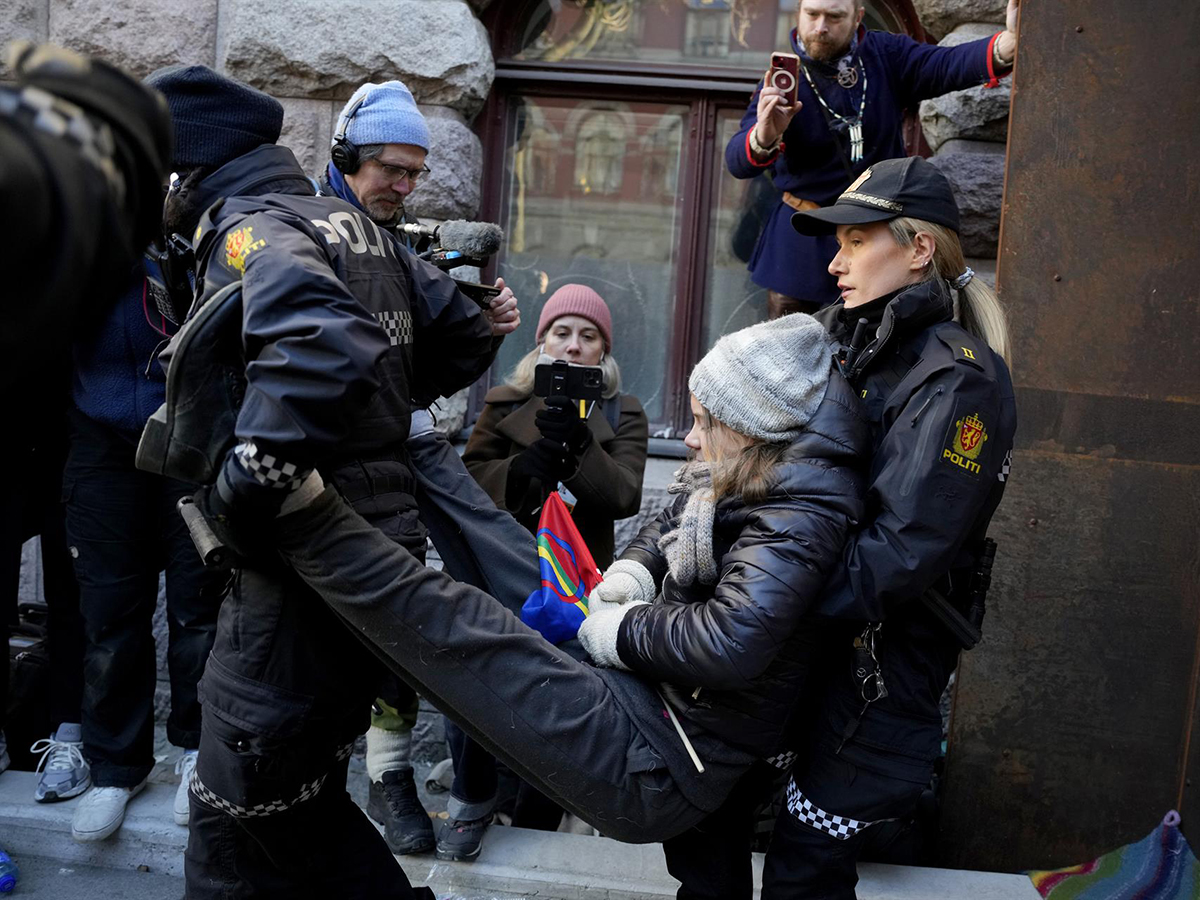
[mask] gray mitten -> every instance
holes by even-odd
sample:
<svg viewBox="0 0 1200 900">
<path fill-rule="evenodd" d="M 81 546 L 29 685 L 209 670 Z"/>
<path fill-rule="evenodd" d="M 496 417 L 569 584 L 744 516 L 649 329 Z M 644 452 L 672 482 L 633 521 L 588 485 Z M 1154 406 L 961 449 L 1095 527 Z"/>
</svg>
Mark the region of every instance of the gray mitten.
<svg viewBox="0 0 1200 900">
<path fill-rule="evenodd" d="M 634 600 L 597 612 L 589 613 L 579 628 L 578 638 L 595 664 L 604 667 L 628 669 L 620 660 L 617 650 L 617 641 L 621 621 L 630 610 L 639 605 L 645 605 L 644 601 Z"/>
</svg>

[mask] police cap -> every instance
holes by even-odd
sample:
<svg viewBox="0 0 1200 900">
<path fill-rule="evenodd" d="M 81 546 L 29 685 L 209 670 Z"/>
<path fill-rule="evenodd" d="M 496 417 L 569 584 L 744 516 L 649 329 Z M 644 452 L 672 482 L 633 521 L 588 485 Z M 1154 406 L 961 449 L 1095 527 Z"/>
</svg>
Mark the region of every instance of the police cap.
<svg viewBox="0 0 1200 900">
<path fill-rule="evenodd" d="M 939 224 L 958 232 L 960 224 L 959 211 L 949 182 L 939 169 L 920 156 L 878 162 L 866 169 L 832 205 L 808 212 L 797 212 L 791 217 L 792 226 L 801 234 L 812 236 L 832 234 L 839 225 L 863 224 L 889 220 L 903 216 Z"/>
</svg>

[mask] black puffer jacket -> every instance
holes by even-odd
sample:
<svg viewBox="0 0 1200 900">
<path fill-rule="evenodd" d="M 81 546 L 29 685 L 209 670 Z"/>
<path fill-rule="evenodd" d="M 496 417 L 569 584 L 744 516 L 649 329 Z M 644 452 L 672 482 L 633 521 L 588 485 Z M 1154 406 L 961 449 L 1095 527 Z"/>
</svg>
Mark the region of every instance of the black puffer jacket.
<svg viewBox="0 0 1200 900">
<path fill-rule="evenodd" d="M 834 371 L 824 399 L 804 434 L 788 449 L 778 469 L 778 479 L 765 500 L 747 505 L 738 497 L 719 501 L 713 527 L 715 557 L 721 570 L 717 585 L 680 586 L 669 574 L 657 540 L 674 525 L 683 504 L 675 503 L 642 531 L 621 556 L 648 568 L 661 592 L 655 603 L 630 610 L 621 623 L 616 649 L 623 663 L 635 673 L 667 684 L 668 697 L 686 725 L 712 732 L 729 744 L 767 758 L 785 748 L 790 717 L 803 690 L 815 653 L 827 638 L 827 626 L 806 618 L 841 552 L 847 535 L 862 515 L 863 472 L 868 446 L 868 429 L 848 384 Z"/>
</svg>

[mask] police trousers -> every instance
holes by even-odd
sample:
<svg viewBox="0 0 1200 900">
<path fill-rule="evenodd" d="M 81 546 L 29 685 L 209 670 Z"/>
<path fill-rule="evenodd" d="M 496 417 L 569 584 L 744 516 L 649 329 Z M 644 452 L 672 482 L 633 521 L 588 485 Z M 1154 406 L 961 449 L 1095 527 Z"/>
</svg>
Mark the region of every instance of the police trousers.
<svg viewBox="0 0 1200 900">
<path fill-rule="evenodd" d="M 197 765 L 191 787 L 189 839 L 184 863 L 189 900 L 292 897 L 407 898 L 414 896 L 403 873 L 381 837 L 345 791 L 346 763 L 355 737 L 365 731 L 371 703 L 379 688 L 383 669 L 323 603 L 276 560 L 240 569 L 219 614 L 216 638 L 200 684 L 203 721 Z"/>
<path fill-rule="evenodd" d="M 593 668 L 556 648 L 489 595 L 425 567 L 354 513 L 333 491 L 326 490 L 306 508 L 277 520 L 276 546 L 295 571 L 388 664 L 515 773 L 607 836 L 629 842 L 660 842 L 685 830 L 719 806 L 754 757 L 703 731 L 688 735 L 708 771 L 699 776 L 681 745 L 655 688 L 627 671 Z"/>
</svg>

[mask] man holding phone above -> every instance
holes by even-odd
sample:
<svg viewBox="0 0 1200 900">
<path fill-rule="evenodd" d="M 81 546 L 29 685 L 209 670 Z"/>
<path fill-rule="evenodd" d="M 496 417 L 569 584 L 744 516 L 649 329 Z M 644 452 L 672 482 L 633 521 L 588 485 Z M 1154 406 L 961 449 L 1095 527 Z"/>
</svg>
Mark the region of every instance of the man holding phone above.
<svg viewBox="0 0 1200 900">
<path fill-rule="evenodd" d="M 838 299 L 836 283 L 825 268 L 837 249 L 833 239 L 801 237 L 790 225 L 791 214 L 829 204 L 873 163 L 905 155 L 902 131 L 905 111 L 925 99 L 984 83 L 993 86 L 1010 71 L 1016 54 L 1019 0 L 1009 0 L 1006 29 L 990 37 L 948 48 L 922 44 L 906 36 L 864 29 L 864 0 L 800 0 L 797 27 L 791 35 L 793 53 L 774 53 L 767 75 L 755 91 L 740 126 L 726 147 L 726 166 L 735 178 L 752 178 L 766 172 L 781 195 L 760 236 L 748 266 L 754 283 L 768 290 L 768 317 L 773 318 L 796 311 L 811 312 Z"/>
</svg>

